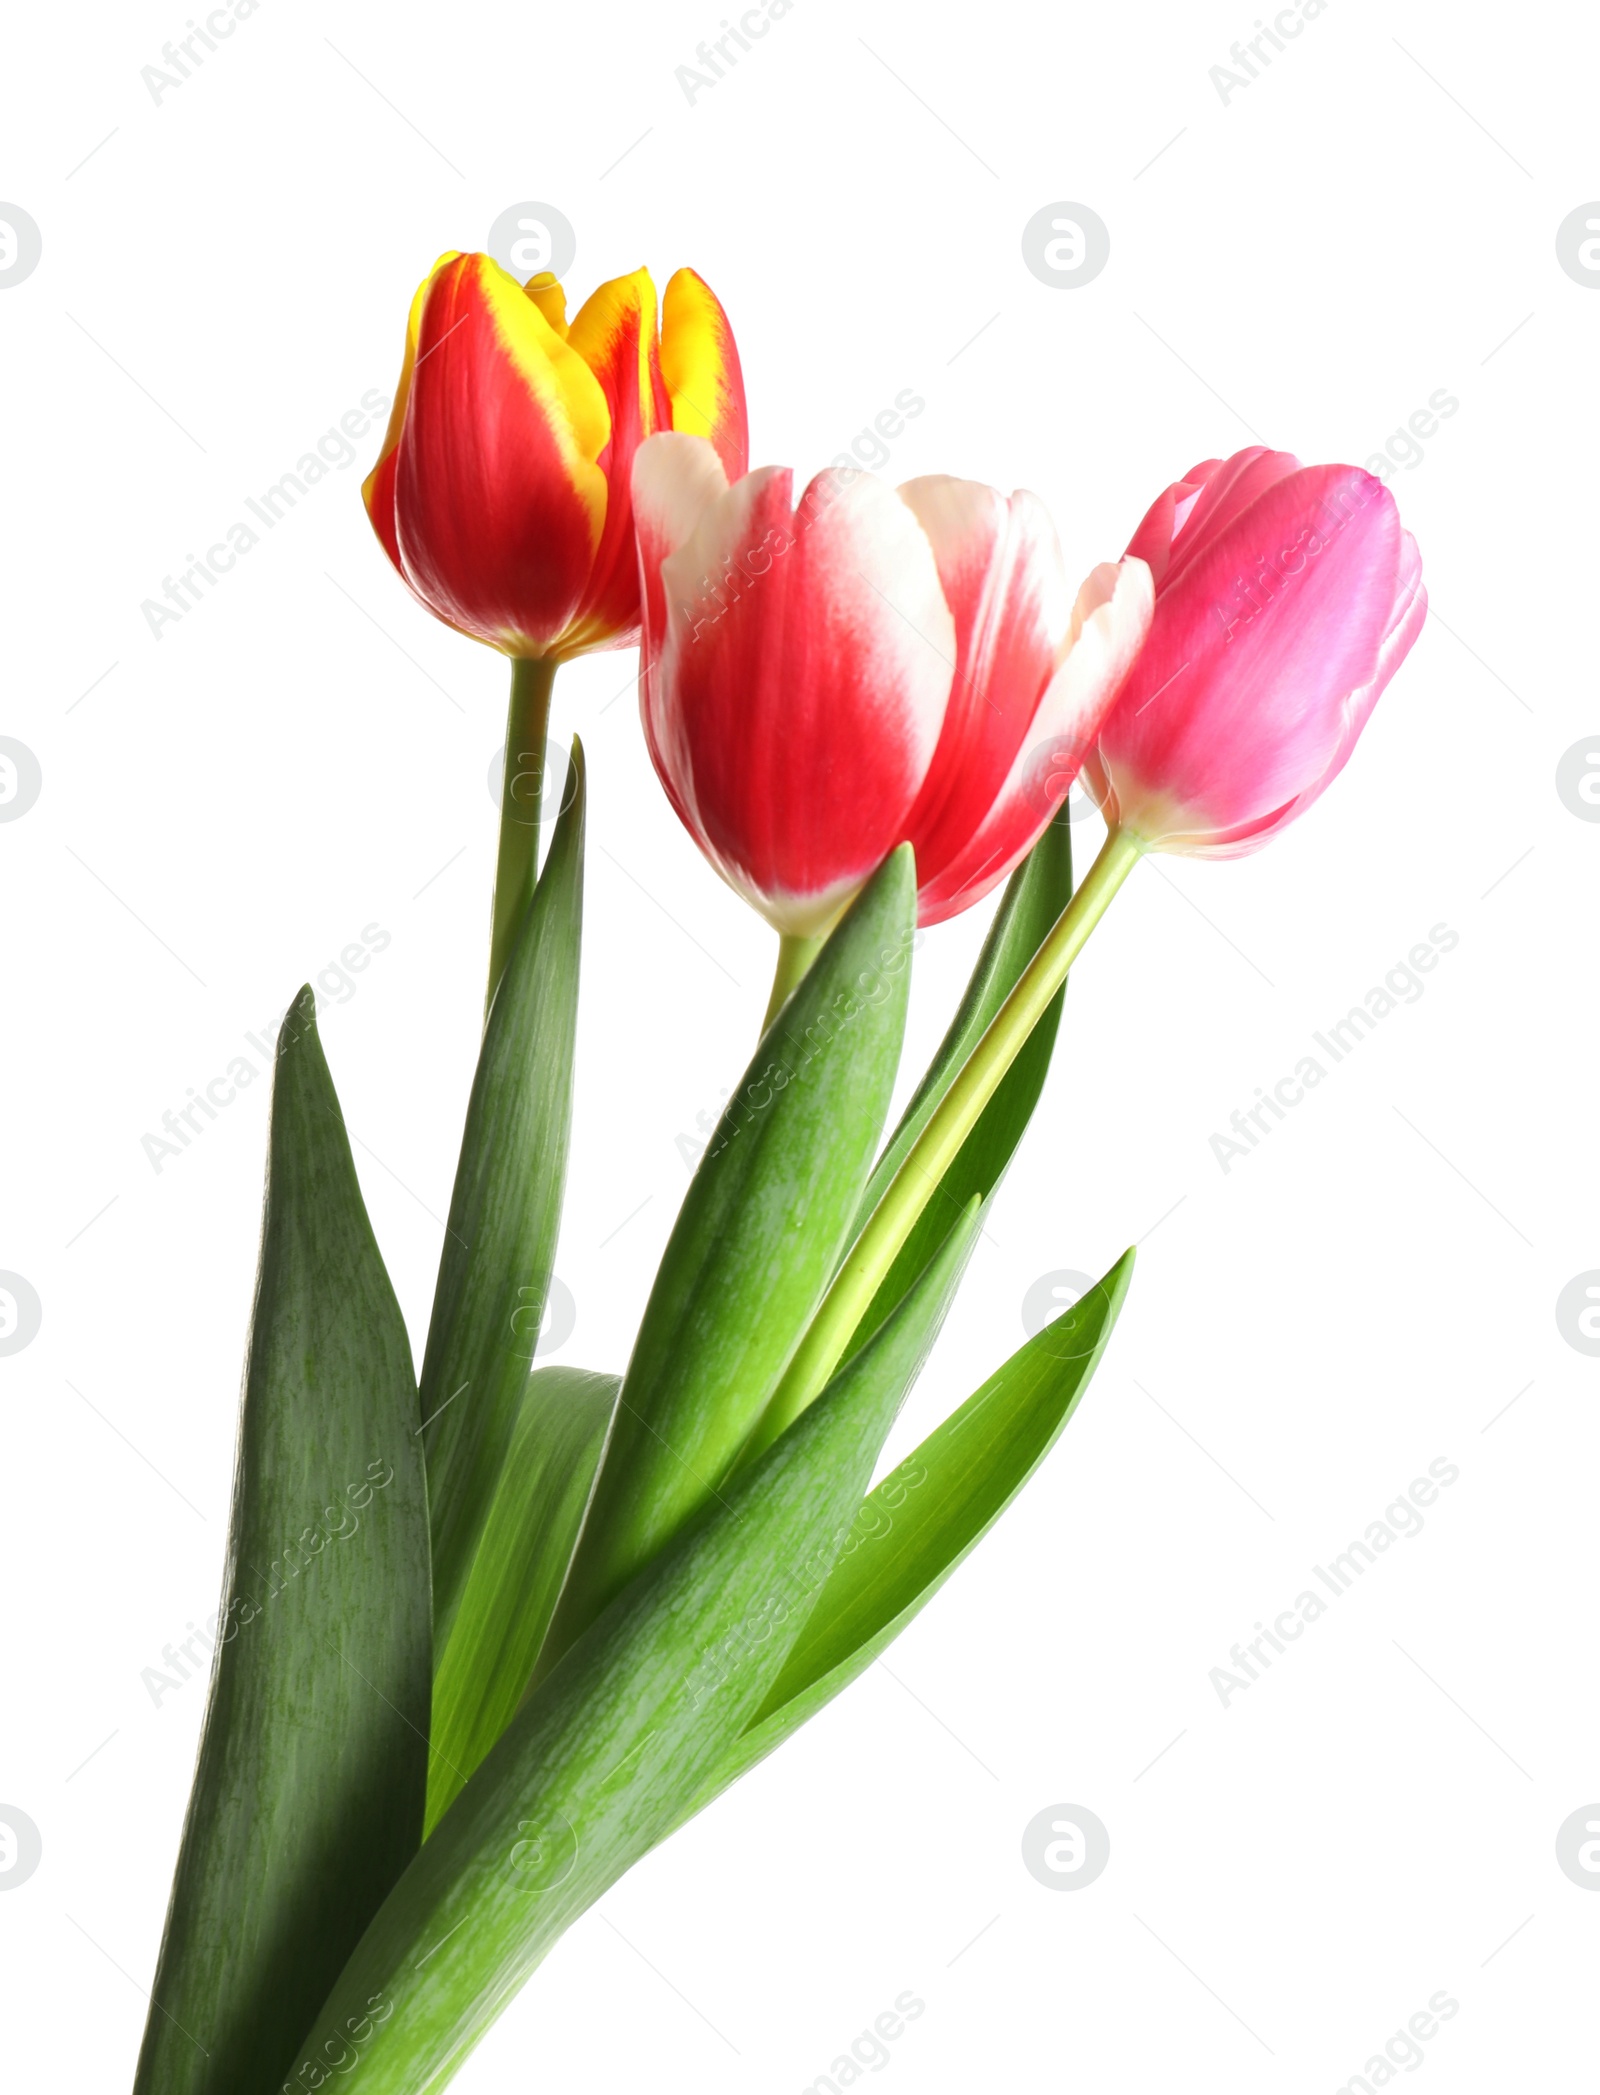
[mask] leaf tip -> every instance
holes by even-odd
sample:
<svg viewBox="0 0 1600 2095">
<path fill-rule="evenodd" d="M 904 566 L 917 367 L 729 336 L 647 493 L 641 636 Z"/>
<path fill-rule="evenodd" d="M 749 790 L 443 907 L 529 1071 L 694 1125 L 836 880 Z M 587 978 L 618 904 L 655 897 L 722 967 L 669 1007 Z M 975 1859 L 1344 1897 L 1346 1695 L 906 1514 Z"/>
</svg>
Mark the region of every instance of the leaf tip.
<svg viewBox="0 0 1600 2095">
<path fill-rule="evenodd" d="M 302 1036 L 308 1033 L 314 1041 L 317 1037 L 316 1008 L 315 993 L 309 983 L 304 983 L 292 999 L 284 1015 L 277 1038 L 277 1053 L 280 1060 Z"/>
</svg>

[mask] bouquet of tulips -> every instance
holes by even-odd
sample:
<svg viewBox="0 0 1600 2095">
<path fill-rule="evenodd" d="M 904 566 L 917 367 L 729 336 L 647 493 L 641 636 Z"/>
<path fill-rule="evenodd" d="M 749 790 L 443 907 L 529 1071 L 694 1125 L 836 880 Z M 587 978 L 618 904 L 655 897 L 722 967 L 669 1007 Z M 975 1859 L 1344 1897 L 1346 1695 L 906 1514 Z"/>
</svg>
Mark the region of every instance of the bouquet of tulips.
<svg viewBox="0 0 1600 2095">
<path fill-rule="evenodd" d="M 1258 448 L 1200 464 L 1156 497 L 1119 562 L 1097 566 L 1074 596 L 1040 500 L 942 476 L 892 489 L 859 472 L 823 471 L 796 500 L 787 469 L 748 470 L 744 383 L 724 310 L 692 271 L 675 274 L 660 305 L 644 270 L 601 286 L 569 323 L 560 285 L 449 254 L 414 298 L 394 413 L 364 496 L 373 527 L 407 588 L 435 616 L 511 659 L 510 718 L 485 1021 L 420 1377 L 365 1209 L 307 989 L 289 1009 L 277 1050 L 266 1199 L 214 1677 L 136 2085 L 140 2095 L 302 2095 L 359 2069 L 364 2095 L 424 2095 L 443 2087 L 561 1933 L 623 1873 L 851 1683 L 935 1594 L 1048 1454 L 1097 1365 L 1130 1284 L 1131 1251 L 875 1484 L 877 1463 L 1047 1077 L 1069 966 L 1143 853 L 1234 856 L 1264 845 L 1338 773 L 1425 615 L 1418 551 L 1377 479 Z M 583 651 L 639 645 L 642 730 L 668 798 L 711 864 L 777 931 L 776 976 L 761 1038 L 689 1186 L 625 1365 L 535 1367 L 569 1159 L 586 804 L 581 746 L 542 867 L 538 799 L 555 669 Z M 985 945 L 939 1050 L 888 1139 L 916 937 L 1005 883 Z M 1080 770 L 1108 825 L 1103 849 L 1075 889 L 1063 801 Z"/>
</svg>

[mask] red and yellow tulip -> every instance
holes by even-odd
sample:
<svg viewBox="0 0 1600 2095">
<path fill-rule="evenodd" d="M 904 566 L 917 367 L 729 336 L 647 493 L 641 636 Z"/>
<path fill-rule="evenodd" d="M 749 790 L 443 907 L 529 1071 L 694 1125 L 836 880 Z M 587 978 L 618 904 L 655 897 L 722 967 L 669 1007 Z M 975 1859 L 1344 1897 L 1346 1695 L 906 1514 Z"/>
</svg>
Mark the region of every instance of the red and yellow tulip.
<svg viewBox="0 0 1600 2095">
<path fill-rule="evenodd" d="M 370 521 L 394 564 L 419 601 L 443 621 L 514 658 L 558 660 L 637 641 L 640 615 L 630 487 L 634 451 L 653 431 L 682 430 L 708 439 L 733 478 L 747 468 L 744 386 L 733 336 L 719 302 L 696 273 L 684 268 L 670 278 L 658 318 L 656 288 L 644 268 L 602 284 L 568 323 L 563 287 L 547 273 L 520 285 L 487 255 L 450 253 L 436 264 L 412 301 L 402 369 L 383 449 L 363 488 Z"/>
</svg>

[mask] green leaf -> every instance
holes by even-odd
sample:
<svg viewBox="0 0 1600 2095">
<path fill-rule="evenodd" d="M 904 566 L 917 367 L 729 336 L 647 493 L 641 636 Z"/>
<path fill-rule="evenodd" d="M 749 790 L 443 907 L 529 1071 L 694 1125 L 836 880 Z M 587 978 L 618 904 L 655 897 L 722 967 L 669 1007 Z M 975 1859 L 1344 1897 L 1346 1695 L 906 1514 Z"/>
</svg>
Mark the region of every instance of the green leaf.
<svg viewBox="0 0 1600 2095">
<path fill-rule="evenodd" d="M 581 746 L 573 741 L 573 787 L 491 1010 L 472 1089 L 444 1242 L 421 1384 L 433 1536 L 436 1641 L 445 1653 L 521 1408 L 547 1301 L 561 1211 L 570 1131 L 581 931 L 585 777 Z"/>
<path fill-rule="evenodd" d="M 345 1127 L 317 1035 L 312 990 L 302 989 L 278 1038 L 263 1236 L 245 1383 L 217 1662 L 137 2076 L 135 2095 L 276 2095 L 302 2031 L 378 1907 L 417 1850 L 422 1830 L 431 1665 L 427 1511 L 410 1344 L 362 1202 Z"/>
<path fill-rule="evenodd" d="M 525 1386 L 519 1417 L 446 1650 L 439 1658 L 434 1688 L 427 1823 L 430 1832 L 508 1723 L 527 1689 L 587 1509 L 621 1378 L 560 1365 L 535 1370 Z"/>
<path fill-rule="evenodd" d="M 684 1805 L 762 1701 L 838 1549 L 896 1411 L 922 1362 L 977 1231 L 974 1203 L 897 1313 L 768 1452 L 711 1501 L 592 1626 L 523 1708 L 443 1819 L 369 1929 L 300 2050 L 288 2088 L 317 2088 L 320 2075 L 359 2070 L 359 2095 L 436 2095 L 564 1928 L 680 1820 Z"/>
<path fill-rule="evenodd" d="M 899 848 L 855 901 L 761 1042 L 721 1120 L 680 1211 L 641 1323 L 594 1499 L 540 1668 L 544 1670 L 719 1486 L 811 1316 L 841 1253 L 884 1122 L 902 1042 L 913 932 L 914 874 L 909 847 Z M 646 1013 L 641 1030 L 663 1020 Z"/>
<path fill-rule="evenodd" d="M 1072 896 L 1071 832 L 1064 805 L 1008 884 L 960 1006 L 935 1057 L 871 1175 L 849 1236 L 853 1242 L 944 1094 Z M 859 1326 L 856 1343 L 875 1330 L 926 1263 L 954 1217 L 974 1195 L 986 1201 L 997 1186 L 1033 1113 L 1047 1074 L 1063 1008 L 1064 988 L 1049 1006 L 919 1218 Z"/>
<path fill-rule="evenodd" d="M 1072 1308 L 1034 1336 L 864 1499 L 831 1577 L 752 1724 L 719 1764 L 684 1816 L 691 1816 L 782 1742 L 867 1668 L 923 1608 L 1004 1512 L 1053 1447 L 1099 1363 L 1125 1297 L 1135 1259 L 1132 1249 Z"/>
</svg>

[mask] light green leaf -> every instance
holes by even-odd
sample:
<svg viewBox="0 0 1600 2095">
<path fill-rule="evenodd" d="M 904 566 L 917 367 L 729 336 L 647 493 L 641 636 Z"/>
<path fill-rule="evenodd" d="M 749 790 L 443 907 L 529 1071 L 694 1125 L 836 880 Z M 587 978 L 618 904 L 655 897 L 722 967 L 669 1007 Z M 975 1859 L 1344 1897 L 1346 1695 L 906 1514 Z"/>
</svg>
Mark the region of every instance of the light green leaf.
<svg viewBox="0 0 1600 2095">
<path fill-rule="evenodd" d="M 698 1793 L 687 1818 L 778 1746 L 863 1671 L 927 1604 L 1015 1498 L 1054 1445 L 1099 1363 L 1126 1294 L 1134 1259 L 1132 1249 L 1072 1308 L 1034 1336 L 865 1498 L 829 1581 L 754 1720 Z"/>
<path fill-rule="evenodd" d="M 415 1385 L 407 1335 L 362 1202 L 347 1135 L 316 1031 L 313 992 L 302 989 L 278 1038 L 263 1237 L 245 1384 L 217 1661 L 136 2083 L 139 2095 L 277 2095 L 300 2032 L 421 1840 L 431 1663 L 428 1526 Z"/>
<path fill-rule="evenodd" d="M 521 1409 L 449 1642 L 438 1662 L 433 1702 L 427 1826 L 431 1830 L 508 1723 L 527 1689 L 584 1518 L 620 1385 L 620 1378 L 559 1365 L 536 1369 L 524 1387 Z"/>
<path fill-rule="evenodd" d="M 445 1653 L 519 1415 L 545 1310 L 560 1219 L 570 1129 L 581 931 L 585 780 L 582 746 L 573 741 L 573 787 L 491 1010 L 472 1089 L 444 1242 L 421 1384 L 433 1533 L 436 1641 Z"/>
<path fill-rule="evenodd" d="M 541 1665 L 542 1672 L 719 1486 L 820 1298 L 840 1254 L 883 1126 L 902 1041 L 913 931 L 914 875 L 909 847 L 900 847 L 856 900 L 766 1034 L 723 1116 L 680 1211 L 641 1323 L 596 1492 Z M 640 1029 L 663 1022 L 659 1014 L 646 1013 Z"/>
<path fill-rule="evenodd" d="M 1009 881 L 961 1003 L 939 1049 L 871 1175 L 849 1236 L 852 1243 L 944 1094 L 1072 896 L 1071 830 L 1064 805 Z M 986 1200 L 993 1194 L 1028 1124 L 1047 1075 L 1063 1009 L 1064 987 L 1047 1009 L 926 1206 L 858 1327 L 855 1344 L 871 1334 L 925 1265 L 955 1217 L 973 1195 Z"/>
<path fill-rule="evenodd" d="M 685 1804 L 760 1704 L 838 1550 L 892 1420 L 928 1349 L 976 1233 L 975 1202 L 901 1308 L 768 1453 L 713 1498 L 566 1654 L 472 1777 L 371 1926 L 301 2048 L 287 2087 L 314 2089 L 321 2074 L 359 2072 L 359 2095 L 436 2095 L 564 1928 L 680 1819 Z"/>
</svg>

